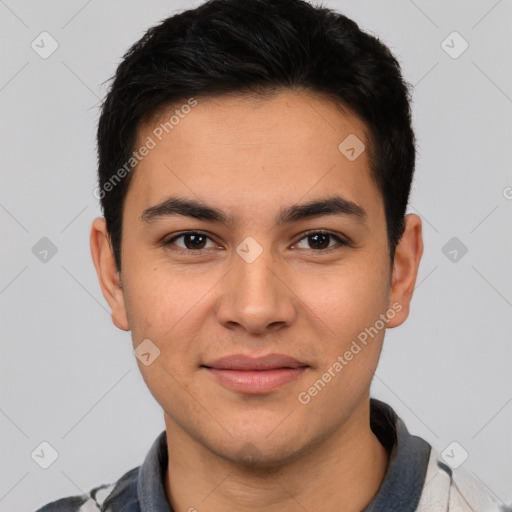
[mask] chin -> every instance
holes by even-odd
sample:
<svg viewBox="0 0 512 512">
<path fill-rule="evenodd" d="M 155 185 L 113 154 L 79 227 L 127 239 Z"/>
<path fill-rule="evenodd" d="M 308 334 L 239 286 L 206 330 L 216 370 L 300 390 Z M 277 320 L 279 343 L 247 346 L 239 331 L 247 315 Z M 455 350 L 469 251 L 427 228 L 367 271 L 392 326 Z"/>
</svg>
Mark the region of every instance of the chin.
<svg viewBox="0 0 512 512">
<path fill-rule="evenodd" d="M 304 438 L 304 432 L 294 432 L 282 430 L 278 436 L 275 431 L 269 435 L 272 430 L 268 428 L 250 431 L 246 429 L 242 438 L 234 435 L 224 437 L 223 442 L 214 443 L 211 439 L 209 440 L 210 450 L 222 458 L 241 467 L 253 470 L 263 470 L 278 469 L 308 453 L 312 449 L 313 441 Z"/>
<path fill-rule="evenodd" d="M 262 471 L 277 470 L 296 459 L 300 457 L 300 450 L 294 450 L 290 451 L 290 447 L 280 449 L 275 447 L 271 450 L 262 451 L 258 445 L 251 442 L 245 442 L 237 452 L 231 453 L 225 457 L 231 462 L 245 469 L 253 471 Z"/>
</svg>

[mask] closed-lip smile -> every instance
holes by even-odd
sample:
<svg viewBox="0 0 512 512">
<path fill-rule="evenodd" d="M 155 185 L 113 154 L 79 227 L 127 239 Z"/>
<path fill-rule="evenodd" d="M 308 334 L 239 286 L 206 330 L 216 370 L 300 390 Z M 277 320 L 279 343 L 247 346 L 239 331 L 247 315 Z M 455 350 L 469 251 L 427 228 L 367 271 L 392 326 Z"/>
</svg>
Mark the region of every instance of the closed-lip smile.
<svg viewBox="0 0 512 512">
<path fill-rule="evenodd" d="M 258 357 L 252 357 L 242 354 L 235 354 L 211 361 L 201 365 L 224 386 L 237 392 L 255 394 L 264 394 L 275 390 L 299 378 L 310 366 L 295 358 L 281 354 L 270 354 Z"/>
</svg>

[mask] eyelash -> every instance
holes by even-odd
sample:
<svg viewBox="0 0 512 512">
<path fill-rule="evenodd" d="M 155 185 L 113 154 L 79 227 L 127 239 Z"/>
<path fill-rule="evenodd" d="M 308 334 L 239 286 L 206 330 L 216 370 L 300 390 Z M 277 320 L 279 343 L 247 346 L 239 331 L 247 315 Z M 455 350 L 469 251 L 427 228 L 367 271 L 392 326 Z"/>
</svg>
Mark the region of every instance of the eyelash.
<svg viewBox="0 0 512 512">
<path fill-rule="evenodd" d="M 333 238 L 338 242 L 337 246 L 329 247 L 325 249 L 303 249 L 311 252 L 320 253 L 329 253 L 333 250 L 338 249 L 341 247 L 350 245 L 349 243 L 334 232 L 322 230 L 312 230 L 304 233 L 303 235 L 294 245 L 298 244 L 303 240 L 313 235 L 318 234 L 328 235 Z M 183 232 L 169 239 L 163 241 L 163 245 L 167 247 L 173 245 L 173 242 L 187 235 L 200 235 L 205 237 L 212 241 L 213 241 L 209 235 L 200 231 L 186 231 L 188 232 Z M 172 250 L 180 251 L 195 254 L 206 251 L 208 249 L 189 249 L 176 246 Z"/>
</svg>

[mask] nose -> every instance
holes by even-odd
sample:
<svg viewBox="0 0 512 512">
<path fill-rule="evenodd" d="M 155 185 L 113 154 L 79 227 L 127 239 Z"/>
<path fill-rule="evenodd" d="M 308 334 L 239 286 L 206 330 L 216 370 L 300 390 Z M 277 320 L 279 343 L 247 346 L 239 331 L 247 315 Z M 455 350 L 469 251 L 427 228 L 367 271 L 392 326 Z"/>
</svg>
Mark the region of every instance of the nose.
<svg viewBox="0 0 512 512">
<path fill-rule="evenodd" d="M 245 331 L 246 334 L 261 335 L 293 324 L 297 310 L 296 306 L 297 298 L 290 285 L 285 267 L 277 262 L 269 249 L 265 249 L 254 259 L 245 255 L 243 249 L 233 255 L 233 264 L 230 271 L 223 281 L 221 293 L 217 306 L 217 316 L 219 323 L 231 330 Z"/>
</svg>

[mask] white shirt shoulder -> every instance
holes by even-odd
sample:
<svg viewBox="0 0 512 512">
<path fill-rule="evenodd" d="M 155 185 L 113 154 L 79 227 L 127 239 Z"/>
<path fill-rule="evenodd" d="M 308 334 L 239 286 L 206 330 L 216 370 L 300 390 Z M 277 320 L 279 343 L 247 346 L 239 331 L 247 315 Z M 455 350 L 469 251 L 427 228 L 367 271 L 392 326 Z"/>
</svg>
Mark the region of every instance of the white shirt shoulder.
<svg viewBox="0 0 512 512">
<path fill-rule="evenodd" d="M 437 452 L 432 448 L 426 474 L 425 483 L 417 510 L 419 512 L 506 512 L 508 508 L 500 506 L 478 481 L 465 470 L 461 468 L 454 470 L 444 463 Z"/>
</svg>

